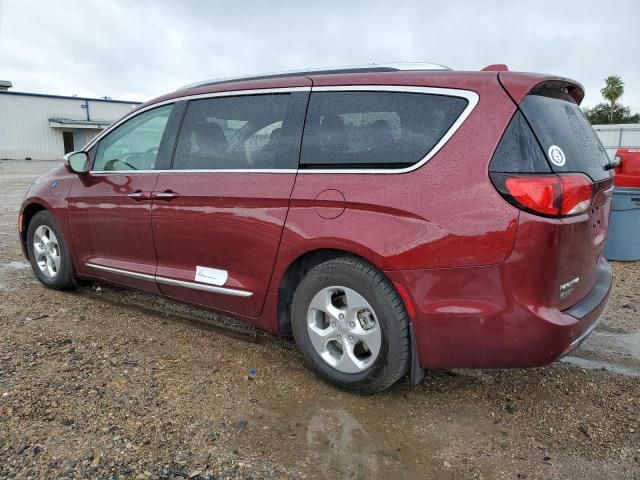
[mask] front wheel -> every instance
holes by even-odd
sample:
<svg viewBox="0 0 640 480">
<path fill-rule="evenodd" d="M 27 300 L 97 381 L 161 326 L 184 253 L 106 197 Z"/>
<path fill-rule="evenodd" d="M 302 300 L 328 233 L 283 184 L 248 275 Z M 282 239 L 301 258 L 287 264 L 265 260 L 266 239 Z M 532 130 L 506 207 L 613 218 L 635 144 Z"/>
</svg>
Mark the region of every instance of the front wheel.
<svg viewBox="0 0 640 480">
<path fill-rule="evenodd" d="M 35 274 L 39 281 L 49 288 L 64 290 L 73 289 L 76 285 L 75 275 L 69 251 L 61 230 L 53 217 L 46 211 L 40 211 L 30 221 L 27 233 L 27 246 L 30 263 Z"/>
<path fill-rule="evenodd" d="M 408 371 L 410 355 L 409 321 L 403 301 L 389 280 L 370 264 L 356 258 L 344 257 L 324 262 L 308 272 L 297 287 L 292 304 L 292 326 L 294 337 L 306 363 L 323 378 L 342 388 L 368 394 L 379 392 L 393 384 Z"/>
</svg>

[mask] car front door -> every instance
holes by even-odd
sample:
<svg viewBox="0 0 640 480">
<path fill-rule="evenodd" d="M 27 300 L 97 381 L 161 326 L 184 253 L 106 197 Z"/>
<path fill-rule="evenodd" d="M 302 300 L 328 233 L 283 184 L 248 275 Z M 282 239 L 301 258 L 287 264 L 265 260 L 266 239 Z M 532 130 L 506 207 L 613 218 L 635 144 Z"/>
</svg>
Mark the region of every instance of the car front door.
<svg viewBox="0 0 640 480">
<path fill-rule="evenodd" d="M 188 105 L 177 140 L 171 170 L 159 173 L 154 193 L 152 216 L 153 233 L 158 263 L 156 277 L 161 293 L 223 311 L 254 317 L 260 314 L 267 292 L 287 213 L 297 170 L 303 123 L 309 90 L 305 88 L 279 89 L 267 92 L 216 96 L 191 100 Z"/>
<path fill-rule="evenodd" d="M 86 275 L 154 292 L 158 291 L 154 276 L 157 263 L 153 242 L 151 224 L 151 196 L 159 174 L 155 170 L 164 153 L 164 147 L 167 142 L 167 127 L 174 105 L 164 105 L 138 114 L 117 127 L 102 138 L 91 148 L 92 168 L 89 174 L 78 177 L 71 188 L 69 199 L 69 217 L 73 245 L 80 273 Z"/>
</svg>

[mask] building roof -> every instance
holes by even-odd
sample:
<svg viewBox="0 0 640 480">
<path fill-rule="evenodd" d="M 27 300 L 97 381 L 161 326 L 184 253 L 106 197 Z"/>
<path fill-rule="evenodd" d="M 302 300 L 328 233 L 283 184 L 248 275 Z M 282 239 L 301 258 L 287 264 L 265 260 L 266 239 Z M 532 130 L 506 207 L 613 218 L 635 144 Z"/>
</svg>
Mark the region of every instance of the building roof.
<svg viewBox="0 0 640 480">
<path fill-rule="evenodd" d="M 78 128 L 99 129 L 104 128 L 108 126 L 112 123 L 111 121 L 89 120 L 82 120 L 63 118 L 49 118 L 49 126 L 53 128 Z"/>
<path fill-rule="evenodd" d="M 591 126 L 595 129 L 606 130 L 618 130 L 622 129 L 625 130 L 629 129 L 634 130 L 640 128 L 640 123 L 629 123 L 625 124 L 598 124 Z"/>
<path fill-rule="evenodd" d="M 40 97 L 62 99 L 88 101 L 97 102 L 116 103 L 133 105 L 137 105 L 143 103 L 138 101 L 118 100 L 101 98 L 97 98 L 74 96 L 67 96 L 47 94 L 35 93 L 28 92 L 6 91 L 0 90 L 0 95 L 14 95 L 21 96 Z"/>
</svg>

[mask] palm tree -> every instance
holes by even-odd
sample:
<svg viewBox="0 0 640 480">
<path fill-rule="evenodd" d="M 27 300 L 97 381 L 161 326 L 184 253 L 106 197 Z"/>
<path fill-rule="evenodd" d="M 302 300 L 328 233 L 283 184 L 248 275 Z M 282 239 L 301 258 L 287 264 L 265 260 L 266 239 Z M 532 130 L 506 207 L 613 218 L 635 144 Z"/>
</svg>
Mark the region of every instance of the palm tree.
<svg viewBox="0 0 640 480">
<path fill-rule="evenodd" d="M 609 101 L 610 105 L 609 118 L 611 124 L 613 121 L 613 115 L 617 100 L 623 95 L 624 91 L 624 83 L 619 76 L 612 75 L 606 78 L 605 81 L 605 87 L 601 89 L 601 93 L 606 100 Z"/>
</svg>

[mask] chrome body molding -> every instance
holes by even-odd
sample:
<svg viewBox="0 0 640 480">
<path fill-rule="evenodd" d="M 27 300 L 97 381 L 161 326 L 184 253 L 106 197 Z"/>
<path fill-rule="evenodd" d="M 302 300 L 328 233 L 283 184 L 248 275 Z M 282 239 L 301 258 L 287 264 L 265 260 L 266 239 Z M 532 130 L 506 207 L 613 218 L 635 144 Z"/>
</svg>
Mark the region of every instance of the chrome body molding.
<svg viewBox="0 0 640 480">
<path fill-rule="evenodd" d="M 158 283 L 194 289 L 204 291 L 242 297 L 249 297 L 253 295 L 253 293 L 247 291 L 227 288 L 199 283 L 183 281 L 169 278 L 156 276 L 155 278 Z"/>
<path fill-rule="evenodd" d="M 168 285 L 177 286 L 226 295 L 242 297 L 251 297 L 254 293 L 248 291 L 222 287 L 193 282 L 189 282 L 153 275 L 145 274 L 128 270 L 104 266 L 91 263 L 84 264 L 91 268 L 132 278 L 151 281 Z"/>
<path fill-rule="evenodd" d="M 89 267 L 94 269 L 118 274 L 132 278 L 152 281 L 156 278 L 152 275 L 111 267 L 99 265 L 91 263 L 84 264 Z"/>
<path fill-rule="evenodd" d="M 296 169 L 209 169 L 187 170 L 129 170 L 107 171 L 90 171 L 90 175 L 102 175 L 160 173 L 260 173 L 270 174 L 277 173 L 290 174 L 294 173 L 305 174 L 395 174 L 407 173 L 418 169 L 430 160 L 451 138 L 462 125 L 475 108 L 479 101 L 479 95 L 475 92 L 470 90 L 432 87 L 385 85 L 344 85 L 340 86 L 296 87 L 258 89 L 216 92 L 203 94 L 181 96 L 149 105 L 134 112 L 109 127 L 89 142 L 82 150 L 86 151 L 93 147 L 99 140 L 121 124 L 139 114 L 151 109 L 181 101 L 198 99 L 244 95 L 271 94 L 296 92 L 361 91 L 394 92 L 439 95 L 463 98 L 467 99 L 467 106 L 445 134 L 431 150 L 421 159 L 413 165 L 403 168 L 386 168 L 382 169 L 368 168 L 360 169 L 356 168 Z"/>
</svg>

